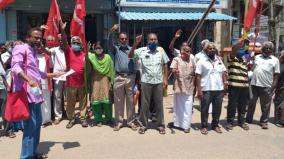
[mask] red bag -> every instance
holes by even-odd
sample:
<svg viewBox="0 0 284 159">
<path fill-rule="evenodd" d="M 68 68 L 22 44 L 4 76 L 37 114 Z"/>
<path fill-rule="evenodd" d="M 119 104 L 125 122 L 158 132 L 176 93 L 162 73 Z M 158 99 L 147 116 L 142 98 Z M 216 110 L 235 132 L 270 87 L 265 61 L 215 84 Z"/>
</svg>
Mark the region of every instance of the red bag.
<svg viewBox="0 0 284 159">
<path fill-rule="evenodd" d="M 28 99 L 26 89 L 27 91 L 27 85 L 28 84 L 24 83 L 25 87 L 21 91 L 17 91 L 13 92 L 13 81 L 12 72 L 11 75 L 11 80 L 12 78 L 11 85 L 11 91 L 7 92 L 7 98 L 5 112 L 4 116 L 7 121 L 9 122 L 16 121 L 14 122 L 25 120 L 30 118 L 30 112 L 28 104 Z M 27 67 L 27 60 L 25 57 L 26 63 L 25 61 Z M 26 66 L 25 69 L 27 68 Z M 25 72 L 26 74 L 26 69 Z"/>
</svg>

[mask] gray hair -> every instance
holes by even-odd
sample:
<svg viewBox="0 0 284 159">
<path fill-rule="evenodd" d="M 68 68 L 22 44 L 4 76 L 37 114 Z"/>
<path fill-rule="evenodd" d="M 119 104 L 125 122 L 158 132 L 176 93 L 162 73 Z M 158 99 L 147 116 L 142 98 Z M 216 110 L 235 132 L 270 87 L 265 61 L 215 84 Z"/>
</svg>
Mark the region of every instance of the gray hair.
<svg viewBox="0 0 284 159">
<path fill-rule="evenodd" d="M 79 40 L 80 43 L 82 43 L 82 41 L 80 37 L 78 36 L 74 36 L 72 37 L 71 38 L 71 43 L 75 41 L 75 40 Z"/>
<path fill-rule="evenodd" d="M 274 45 L 271 41 L 268 41 L 264 42 L 262 47 L 265 48 L 265 47 L 269 47 L 273 49 L 274 49 Z"/>
<path fill-rule="evenodd" d="M 54 42 L 55 38 L 53 35 L 48 35 L 46 38 L 46 40 L 53 40 Z"/>
<path fill-rule="evenodd" d="M 206 43 L 211 42 L 207 39 L 205 39 L 201 41 L 201 46 L 204 47 Z"/>
<path fill-rule="evenodd" d="M 215 44 L 212 42 L 207 42 L 203 48 L 203 50 L 205 50 L 211 45 L 213 45 L 215 48 Z"/>
</svg>

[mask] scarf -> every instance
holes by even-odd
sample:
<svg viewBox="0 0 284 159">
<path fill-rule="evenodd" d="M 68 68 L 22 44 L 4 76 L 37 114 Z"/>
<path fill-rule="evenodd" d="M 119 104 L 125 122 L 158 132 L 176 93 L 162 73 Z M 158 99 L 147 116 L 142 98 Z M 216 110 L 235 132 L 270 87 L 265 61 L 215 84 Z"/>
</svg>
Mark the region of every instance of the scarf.
<svg viewBox="0 0 284 159">
<path fill-rule="evenodd" d="M 110 78 L 111 80 L 112 81 L 113 81 L 115 73 L 114 71 L 114 67 L 113 62 L 111 58 L 108 54 L 104 54 L 104 55 L 103 59 L 98 59 L 97 55 L 93 53 L 88 53 L 88 56 L 85 69 L 85 77 L 88 86 L 89 84 L 90 86 L 91 82 L 90 77 L 89 77 L 91 69 L 92 68 L 98 72 L 99 73 Z"/>
</svg>

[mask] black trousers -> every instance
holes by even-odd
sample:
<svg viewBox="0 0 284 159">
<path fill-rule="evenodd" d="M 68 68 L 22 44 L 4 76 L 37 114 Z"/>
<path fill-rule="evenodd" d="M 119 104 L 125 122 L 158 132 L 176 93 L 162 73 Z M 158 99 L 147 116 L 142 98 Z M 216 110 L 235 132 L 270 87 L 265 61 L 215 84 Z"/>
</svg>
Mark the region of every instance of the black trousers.
<svg viewBox="0 0 284 159">
<path fill-rule="evenodd" d="M 164 127 L 164 121 L 163 102 L 163 84 L 155 84 L 141 83 L 141 103 L 140 120 L 139 118 L 140 123 L 142 126 L 147 128 L 148 124 L 148 119 L 149 109 L 151 102 L 151 98 L 153 103 L 152 103 L 154 108 L 156 112 L 157 122 L 157 126 L 160 127 Z"/>
<path fill-rule="evenodd" d="M 255 111 L 256 105 L 256 103 L 259 97 L 260 100 L 260 102 L 261 110 L 262 114 L 260 119 L 260 123 L 267 123 L 268 121 L 270 110 L 272 98 L 271 88 L 269 87 L 264 87 L 252 86 L 253 99 L 249 101 L 249 105 L 247 114 L 246 119 L 247 122 L 250 123 L 253 121 L 253 116 Z"/>
<path fill-rule="evenodd" d="M 201 100 L 201 124 L 202 128 L 207 128 L 208 126 L 208 112 L 210 104 L 211 102 L 212 104 L 212 120 L 211 127 L 213 128 L 217 127 L 219 123 L 219 119 L 221 114 L 222 105 L 223 97 L 223 91 L 203 91 L 203 96 Z"/>
<path fill-rule="evenodd" d="M 228 89 L 228 98 L 227 117 L 227 122 L 231 124 L 233 124 L 235 116 L 236 110 L 238 111 L 238 124 L 243 124 L 245 119 L 246 107 L 248 106 L 249 100 L 249 87 L 239 87 L 229 86 Z"/>
</svg>

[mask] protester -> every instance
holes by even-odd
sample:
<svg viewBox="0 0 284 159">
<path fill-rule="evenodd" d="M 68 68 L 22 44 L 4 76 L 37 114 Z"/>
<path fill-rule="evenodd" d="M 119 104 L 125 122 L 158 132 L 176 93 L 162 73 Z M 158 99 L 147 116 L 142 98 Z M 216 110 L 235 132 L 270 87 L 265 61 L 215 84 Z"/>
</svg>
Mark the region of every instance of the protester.
<svg viewBox="0 0 284 159">
<path fill-rule="evenodd" d="M 134 88 L 136 74 L 135 69 L 135 64 L 134 59 L 128 59 L 128 55 L 131 48 L 128 44 L 128 35 L 124 32 L 119 33 L 118 38 L 118 42 L 114 41 L 113 33 L 117 31 L 118 27 L 118 24 L 116 24 L 111 28 L 110 41 L 112 46 L 114 57 L 115 76 L 113 89 L 114 95 L 114 105 L 116 125 L 114 128 L 114 131 L 119 131 L 123 126 L 123 122 L 125 109 L 124 109 L 126 103 L 127 125 L 133 130 L 137 130 L 137 126 L 133 122 L 135 113 L 133 101 L 133 86 Z"/>
<path fill-rule="evenodd" d="M 158 46 L 158 39 L 156 33 L 151 33 L 147 35 L 147 39 L 148 47 L 143 47 L 135 50 L 142 40 L 142 36 L 137 36 L 135 43 L 131 49 L 128 57 L 133 58 L 140 59 L 142 65 L 141 88 L 141 106 L 140 119 L 139 119 L 141 127 L 139 130 L 139 134 L 144 134 L 148 126 L 148 112 L 150 104 L 151 98 L 153 99 L 153 103 L 155 107 L 157 118 L 157 128 L 160 134 L 166 134 L 164 123 L 163 100 L 163 88 L 166 88 L 168 84 L 167 77 L 167 63 L 169 60 L 167 55 L 163 48 Z M 163 71 L 165 71 L 164 76 Z"/>
<path fill-rule="evenodd" d="M 208 133 L 208 111 L 210 103 L 212 102 L 213 111 L 212 114 L 212 121 L 211 125 L 212 129 L 218 133 L 222 133 L 219 124 L 219 120 L 221 113 L 223 96 L 227 86 L 226 72 L 226 68 L 223 63 L 221 59 L 216 55 L 214 51 L 215 45 L 211 42 L 205 44 L 204 49 L 206 56 L 198 61 L 196 65 L 196 69 L 197 87 L 198 96 L 201 101 L 201 128 L 200 130 L 202 134 L 207 135 Z"/>
<path fill-rule="evenodd" d="M 100 42 L 96 42 L 94 46 L 94 50 L 91 51 L 93 52 L 88 53 L 88 58 L 86 72 L 85 71 L 87 78 L 88 83 L 88 87 L 92 90 L 91 99 L 91 105 L 93 112 L 95 120 L 97 126 L 102 126 L 103 120 L 102 116 L 105 115 L 105 122 L 110 125 L 112 124 L 112 83 L 114 79 L 114 73 L 113 63 L 111 57 L 107 54 L 104 53 L 103 47 L 101 43 Z"/>
<path fill-rule="evenodd" d="M 229 130 L 232 130 L 234 125 L 234 120 L 236 111 L 237 109 L 238 115 L 238 125 L 245 130 L 249 130 L 249 128 L 247 124 L 245 124 L 245 116 L 246 110 L 249 100 L 249 84 L 247 62 L 245 55 L 249 53 L 242 50 L 240 49 L 247 48 L 246 46 L 248 46 L 249 42 L 244 42 L 243 40 L 233 46 L 232 52 L 228 58 L 228 76 L 229 74 L 228 81 L 228 97 L 227 118 L 227 124 L 226 128 Z"/>
<path fill-rule="evenodd" d="M 180 51 L 181 53 L 181 51 L 175 48 L 174 47 L 175 43 L 178 38 L 180 38 L 181 34 L 182 34 L 182 30 L 180 29 L 176 31 L 175 35 L 170 43 L 169 47 L 170 51 L 172 54 L 173 55 L 176 57 L 179 56 L 181 56 Z M 184 43 L 183 41 L 181 47 L 186 46 L 190 46 L 187 44 L 189 43 L 185 41 Z M 192 54 L 190 54 L 190 58 L 193 62 L 194 58 L 194 55 Z"/>
<path fill-rule="evenodd" d="M 279 59 L 272 55 L 274 50 L 274 44 L 271 42 L 264 42 L 263 45 L 262 50 L 262 54 L 258 55 L 256 55 L 253 68 L 253 75 L 251 81 L 252 90 L 253 98 L 250 100 L 247 114 L 246 118 L 246 122 L 248 123 L 252 123 L 258 97 L 260 99 L 260 103 L 261 109 L 262 114 L 260 118 L 260 125 L 262 129 L 268 129 L 268 125 L 267 122 L 268 122 L 271 103 L 273 93 L 276 87 L 278 77 L 279 77 L 280 70 Z"/>
<path fill-rule="evenodd" d="M 63 50 L 65 54 L 66 63 L 67 69 L 66 71 L 74 70 L 75 72 L 69 76 L 67 76 L 66 83 L 66 92 L 67 104 L 66 109 L 67 117 L 69 121 L 65 128 L 69 129 L 72 128 L 75 124 L 76 123 L 75 116 L 75 110 L 76 98 L 77 96 L 79 100 L 80 118 L 81 124 L 84 128 L 88 127 L 88 124 L 86 119 L 87 105 L 87 91 L 85 85 L 84 71 L 85 59 L 85 53 L 86 55 L 84 48 L 86 46 L 82 46 L 82 40 L 79 36 L 75 36 L 71 37 L 71 48 L 68 44 L 67 40 L 67 36 L 65 32 L 66 23 L 63 24 L 62 20 L 60 26 L 61 31 L 63 47 Z"/>
<path fill-rule="evenodd" d="M 197 63 L 200 59 L 205 58 L 206 60 L 207 56 L 205 50 L 205 45 L 210 42 L 208 39 L 204 39 L 206 40 L 202 40 L 201 43 L 202 50 L 198 53 L 196 54 L 194 58 L 194 61 L 197 65 Z"/>
<path fill-rule="evenodd" d="M 53 97 L 54 113 L 55 117 L 54 124 L 56 125 L 60 123 L 62 119 L 63 115 L 64 107 L 64 91 L 66 78 L 64 77 L 59 79 L 57 78 L 53 78 Z M 61 35 L 60 33 L 58 36 L 58 43 L 59 45 L 60 46 L 51 48 L 50 51 L 52 59 L 53 72 L 66 72 L 66 62 L 65 55 L 63 49 L 63 45 Z"/>
<path fill-rule="evenodd" d="M 41 79 L 41 81 L 40 86 L 42 90 L 42 94 L 44 98 L 44 100 L 41 105 L 42 121 L 42 122 L 43 128 L 52 124 L 51 115 L 51 96 L 52 86 L 51 79 Z M 38 50 L 36 56 L 39 63 L 39 70 L 42 72 L 46 73 L 50 73 L 50 64 L 51 58 L 50 60 L 49 53 L 44 49 L 44 45 L 42 44 Z"/>
<path fill-rule="evenodd" d="M 284 127 L 284 71 L 283 67 L 284 63 L 284 49 L 280 54 L 279 60 L 280 62 L 281 73 L 278 80 L 275 92 L 274 100 L 275 110 L 275 125 L 279 127 Z"/>
<path fill-rule="evenodd" d="M 174 83 L 174 88 L 173 115 L 173 121 L 175 127 L 178 127 L 183 129 L 185 133 L 189 133 L 190 131 L 191 121 L 192 115 L 193 97 L 194 99 L 193 93 L 195 86 L 195 65 L 192 59 L 190 59 L 191 49 L 189 46 L 182 46 L 181 49 L 181 56 L 179 57 L 175 57 L 172 62 L 170 67 L 175 76 Z"/>
<path fill-rule="evenodd" d="M 39 71 L 39 64 L 36 58 L 37 50 L 40 46 L 42 35 L 42 31 L 38 28 L 33 28 L 28 31 L 27 37 L 27 43 L 22 45 L 18 45 L 13 49 L 12 56 L 12 63 L 13 87 L 16 91 L 22 89 L 24 82 L 28 83 L 27 84 L 27 89 L 28 103 L 30 111 L 31 117 L 23 122 L 25 126 L 23 133 L 22 146 L 21 159 L 36 158 L 47 158 L 46 154 L 38 154 L 37 149 L 39 144 L 40 136 L 40 132 L 42 120 L 41 113 L 41 103 L 43 102 L 43 98 L 40 87 L 41 79 L 48 77 L 58 76 L 61 75 L 60 73 L 48 74 Z"/>
</svg>

